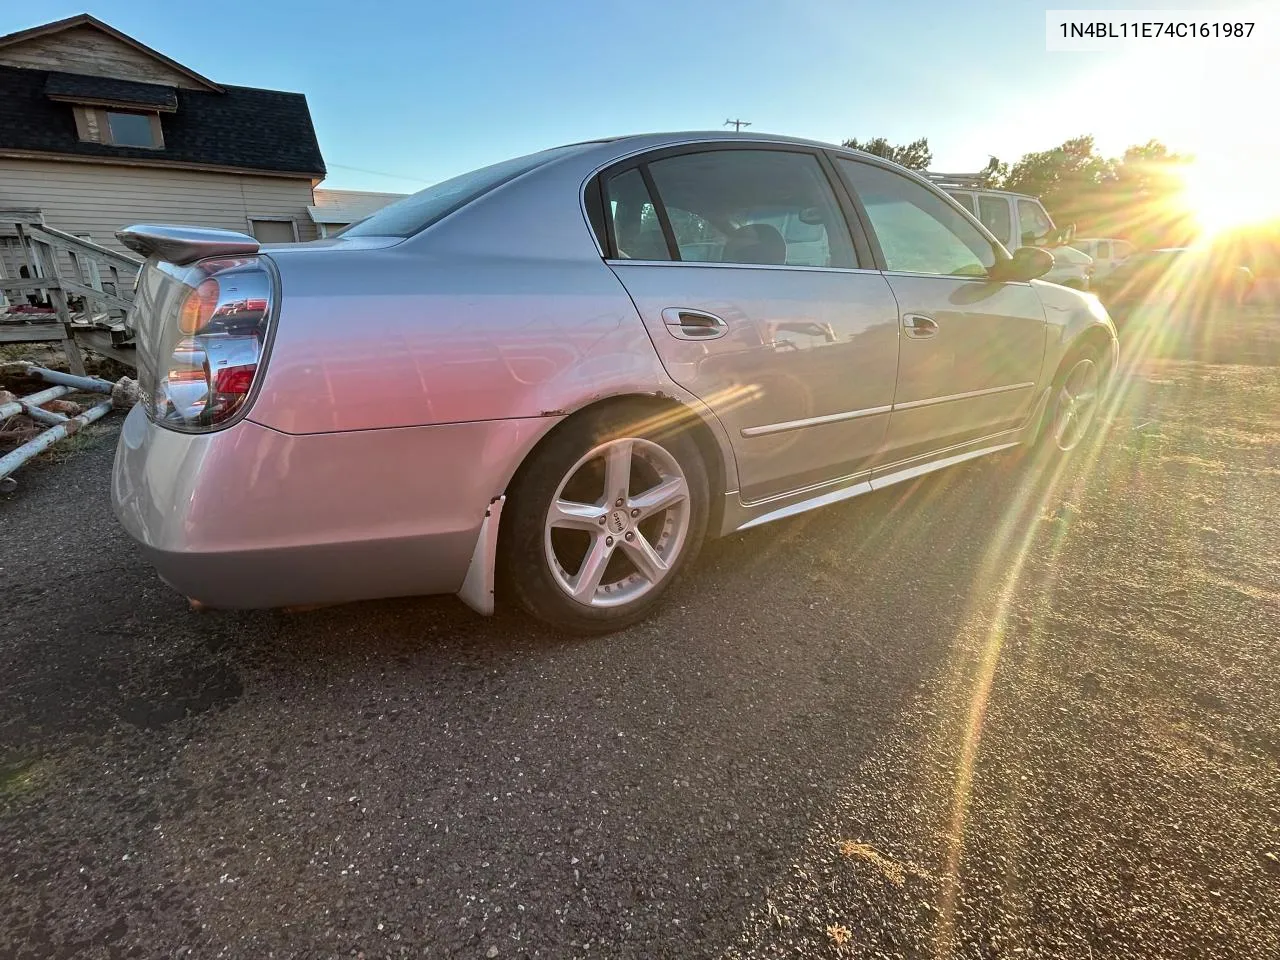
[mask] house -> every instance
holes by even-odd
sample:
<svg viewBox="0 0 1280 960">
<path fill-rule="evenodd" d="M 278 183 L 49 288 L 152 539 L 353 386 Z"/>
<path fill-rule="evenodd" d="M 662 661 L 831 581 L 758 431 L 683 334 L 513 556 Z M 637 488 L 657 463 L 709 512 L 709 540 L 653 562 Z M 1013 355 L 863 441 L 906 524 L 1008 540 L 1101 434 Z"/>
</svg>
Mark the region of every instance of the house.
<svg viewBox="0 0 1280 960">
<path fill-rule="evenodd" d="M 363 219 L 385 206 L 404 198 L 406 194 L 360 191 L 322 189 L 314 189 L 314 204 L 308 207 L 308 213 L 315 224 L 320 237 L 332 236 L 351 224 Z"/>
<path fill-rule="evenodd" d="M 251 233 L 265 243 L 314 239 L 319 231 L 308 209 L 314 205 L 313 189 L 326 173 L 305 95 L 218 83 L 85 13 L 0 37 L 0 211 L 39 209 L 50 226 L 123 252 L 114 235 L 119 228 L 136 222 L 166 222 L 219 227 Z M 24 261 L 13 227 L 0 214 L 0 265 L 14 277 Z"/>
</svg>

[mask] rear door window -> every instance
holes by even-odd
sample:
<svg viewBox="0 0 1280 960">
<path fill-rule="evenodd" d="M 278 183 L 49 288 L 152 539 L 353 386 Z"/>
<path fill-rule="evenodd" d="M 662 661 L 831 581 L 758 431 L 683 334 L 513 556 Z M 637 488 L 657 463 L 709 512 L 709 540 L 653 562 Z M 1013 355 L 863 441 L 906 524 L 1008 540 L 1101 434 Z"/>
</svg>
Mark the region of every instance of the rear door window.
<svg viewBox="0 0 1280 960">
<path fill-rule="evenodd" d="M 695 262 L 851 268 L 857 265 L 850 233 L 834 192 L 816 154 L 779 150 L 725 149 L 679 154 L 650 162 L 648 168 L 660 201 L 666 210 L 681 260 Z"/>
<path fill-rule="evenodd" d="M 658 214 L 640 170 L 633 168 L 606 180 L 605 186 L 606 203 L 612 224 L 614 244 L 619 258 L 652 261 L 665 261 L 671 259 L 669 250 Z"/>
<path fill-rule="evenodd" d="M 1008 200 L 1004 197 L 978 196 L 978 215 L 980 220 L 1001 242 L 1006 244 L 1010 242 L 1011 232 L 1011 217 Z"/>
</svg>

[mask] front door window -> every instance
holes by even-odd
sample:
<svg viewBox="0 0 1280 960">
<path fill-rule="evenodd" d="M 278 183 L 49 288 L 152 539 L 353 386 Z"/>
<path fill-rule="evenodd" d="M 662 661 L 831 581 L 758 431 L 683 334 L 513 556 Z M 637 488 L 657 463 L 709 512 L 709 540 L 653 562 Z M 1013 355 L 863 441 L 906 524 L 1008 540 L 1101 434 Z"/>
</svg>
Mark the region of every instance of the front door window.
<svg viewBox="0 0 1280 960">
<path fill-rule="evenodd" d="M 935 194 L 893 171 L 867 163 L 842 158 L 837 162 L 861 200 L 881 247 L 887 270 L 958 277 L 984 277 L 996 258 L 991 243 L 962 215 Z"/>
<path fill-rule="evenodd" d="M 1038 246 L 1047 244 L 1054 229 L 1053 223 L 1038 201 L 1019 199 L 1017 203 L 1021 243 L 1025 246 Z"/>
</svg>

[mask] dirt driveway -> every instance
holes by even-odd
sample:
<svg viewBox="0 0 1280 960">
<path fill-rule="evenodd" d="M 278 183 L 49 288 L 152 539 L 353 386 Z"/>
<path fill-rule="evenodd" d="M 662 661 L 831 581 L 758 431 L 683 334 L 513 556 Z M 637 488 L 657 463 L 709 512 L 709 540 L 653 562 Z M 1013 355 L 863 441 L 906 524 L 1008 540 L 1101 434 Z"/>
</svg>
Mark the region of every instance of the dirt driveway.
<svg viewBox="0 0 1280 960">
<path fill-rule="evenodd" d="M 307 613 L 194 614 L 157 579 L 111 520 L 105 499 L 113 427 L 60 466 L 27 469 L 19 492 L 0 501 L 0 957 L 1071 957 L 1280 957 L 1280 316 L 1255 309 L 1176 336 L 1141 330 L 1103 441 L 1056 484 L 1007 456 L 715 543 L 657 619 L 609 639 L 578 642 L 550 634 L 513 615 L 482 621 L 451 599 L 389 601 Z"/>
</svg>

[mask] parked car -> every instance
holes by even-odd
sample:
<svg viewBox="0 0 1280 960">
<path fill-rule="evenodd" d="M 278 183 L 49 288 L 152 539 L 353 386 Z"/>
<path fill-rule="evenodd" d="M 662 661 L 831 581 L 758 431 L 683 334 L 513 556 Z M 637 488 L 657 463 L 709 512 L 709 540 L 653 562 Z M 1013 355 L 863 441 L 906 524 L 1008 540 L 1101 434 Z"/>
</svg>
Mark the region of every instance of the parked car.
<svg viewBox="0 0 1280 960">
<path fill-rule="evenodd" d="M 1135 253 L 1096 285 L 1096 293 L 1119 323 L 1125 322 L 1139 308 L 1157 308 L 1164 317 L 1196 318 L 1213 309 L 1224 306 L 1239 306 L 1247 296 L 1253 284 L 1253 273 L 1227 252 L 1209 247 L 1180 247 L 1159 249 Z"/>
<path fill-rule="evenodd" d="M 1073 228 L 1058 228 L 1038 198 L 1032 196 L 982 187 L 978 176 L 931 173 L 926 176 L 940 186 L 968 212 L 975 215 L 1009 251 L 1022 246 L 1036 246 L 1049 250 L 1055 258 L 1055 266 L 1043 279 L 1082 290 L 1088 289 L 1092 273 L 1091 260 L 1082 260 L 1079 255 L 1081 251 L 1069 245 Z"/>
<path fill-rule="evenodd" d="M 1013 255 L 927 181 L 887 161 L 820 143 L 762 135 L 684 133 L 569 144 L 468 173 L 384 208 L 332 240 L 266 248 L 241 233 L 136 225 L 119 237 L 145 256 L 134 313 L 142 401 L 125 420 L 111 484 L 115 513 L 171 585 L 209 607 L 289 606 L 397 595 L 455 592 L 482 613 L 503 593 L 554 626 L 587 633 L 612 630 L 644 617 L 692 562 L 705 538 L 752 528 L 1011 447 L 1039 442 L 1046 458 L 1071 452 L 1088 430 L 1117 351 L 1114 328 L 1097 299 L 1035 279 L 1051 266 L 1044 251 L 1023 248 Z M 265 328 L 219 327 L 219 304 L 265 298 Z"/>
<path fill-rule="evenodd" d="M 1080 290 L 1090 290 L 1094 273 L 1094 262 L 1091 257 L 1069 245 L 1054 246 L 1051 251 L 1054 259 L 1054 266 L 1043 276 L 1044 280 Z"/>
<path fill-rule="evenodd" d="M 1053 249 L 1067 242 L 1073 229 L 1057 227 L 1039 199 L 1028 195 L 984 187 L 980 185 L 978 175 L 929 173 L 926 177 L 942 188 L 967 211 L 973 214 L 1010 250 L 1023 246 L 1037 246 Z"/>
<path fill-rule="evenodd" d="M 1084 238 L 1074 237 L 1069 245 L 1093 258 L 1094 268 L 1092 276 L 1095 282 L 1106 276 L 1127 259 L 1133 253 L 1133 246 L 1129 241 L 1112 238 Z"/>
</svg>

